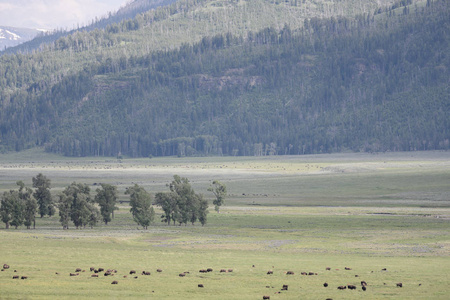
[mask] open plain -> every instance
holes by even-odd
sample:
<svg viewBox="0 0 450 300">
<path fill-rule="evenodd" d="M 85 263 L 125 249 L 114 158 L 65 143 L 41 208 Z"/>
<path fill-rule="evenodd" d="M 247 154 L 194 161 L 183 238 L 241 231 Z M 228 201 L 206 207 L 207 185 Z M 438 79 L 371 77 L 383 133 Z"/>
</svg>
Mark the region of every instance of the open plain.
<svg viewBox="0 0 450 300">
<path fill-rule="evenodd" d="M 2 223 L 0 231 L 0 265 L 7 264 L 11 267 L 0 272 L 0 299 L 77 299 L 82 298 L 139 299 L 261 299 L 265 296 L 275 299 L 448 299 L 450 289 L 450 152 L 414 152 L 367 154 L 360 153 L 293 156 L 166 158 L 139 159 L 87 158 L 64 158 L 34 150 L 0 156 L 0 192 L 17 188 L 16 181 L 21 180 L 31 188 L 31 177 L 43 172 L 52 182 L 52 193 L 54 197 L 72 182 L 90 184 L 92 196 L 99 183 L 109 183 L 118 186 L 120 204 L 113 221 L 107 226 L 100 224 L 93 229 L 63 230 L 58 216 L 37 218 L 35 230 L 22 228 L 5 230 Z M 166 186 L 175 174 L 188 178 L 196 192 L 211 200 L 207 225 L 168 226 L 160 222 L 158 209 L 155 223 L 146 230 L 138 227 L 131 217 L 125 188 L 137 182 L 152 194 L 167 190 Z M 214 211 L 211 194 L 206 190 L 213 180 L 219 180 L 227 185 L 229 195 L 219 213 Z M 91 271 L 90 267 L 114 270 L 110 276 Z M 363 291 L 362 281 L 368 283 Z M 211 272 L 198 272 L 210 268 Z M 151 275 L 141 275 L 144 270 Z"/>
</svg>

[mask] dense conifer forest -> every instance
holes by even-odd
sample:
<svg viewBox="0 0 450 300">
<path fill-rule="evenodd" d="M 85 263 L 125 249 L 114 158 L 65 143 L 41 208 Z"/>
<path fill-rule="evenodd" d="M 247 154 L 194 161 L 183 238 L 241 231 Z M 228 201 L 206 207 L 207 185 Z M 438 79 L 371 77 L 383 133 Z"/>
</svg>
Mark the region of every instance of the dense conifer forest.
<svg viewBox="0 0 450 300">
<path fill-rule="evenodd" d="M 291 1 L 183 0 L 139 14 L 135 17 L 90 30 L 79 30 L 48 43 L 43 43 L 35 50 L 0 56 L 0 151 L 17 151 L 34 147 L 45 147 L 46 151 L 72 156 L 112 156 L 123 155 L 132 157 L 218 155 L 284 155 L 352 151 L 401 151 L 449 149 L 450 129 L 450 38 L 450 2 L 441 0 L 363 1 L 331 1 L 320 4 L 306 0 Z"/>
</svg>

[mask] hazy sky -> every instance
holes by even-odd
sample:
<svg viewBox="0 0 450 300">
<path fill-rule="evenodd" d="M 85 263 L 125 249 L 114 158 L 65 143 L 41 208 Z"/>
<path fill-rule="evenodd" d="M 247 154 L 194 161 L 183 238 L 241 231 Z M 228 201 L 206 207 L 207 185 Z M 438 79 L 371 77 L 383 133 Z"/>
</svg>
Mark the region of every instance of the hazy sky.
<svg viewBox="0 0 450 300">
<path fill-rule="evenodd" d="M 31 28 L 45 29 L 49 30 L 58 28 L 67 29 L 71 29 L 79 25 L 86 25 L 97 16 L 100 17 L 105 15 L 111 11 L 115 11 L 130 0 L 0 0 L 0 25 L 5 26 Z"/>
</svg>

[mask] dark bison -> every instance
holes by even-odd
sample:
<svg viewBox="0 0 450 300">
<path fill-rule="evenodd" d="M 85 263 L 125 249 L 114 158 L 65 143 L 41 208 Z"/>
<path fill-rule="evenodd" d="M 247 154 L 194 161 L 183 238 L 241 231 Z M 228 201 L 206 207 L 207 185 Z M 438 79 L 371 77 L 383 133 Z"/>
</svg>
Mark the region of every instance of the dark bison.
<svg viewBox="0 0 450 300">
<path fill-rule="evenodd" d="M 136 271 L 134 270 L 130 270 L 129 274 L 132 275 L 132 274 L 136 274 Z"/>
<path fill-rule="evenodd" d="M 264 297 L 263 295 L 263 299 L 266 300 L 270 299 L 270 296 L 265 295 Z"/>
<path fill-rule="evenodd" d="M 200 288 L 204 288 L 204 285 L 202 284 L 198 284 L 199 289 Z"/>
<path fill-rule="evenodd" d="M 336 289 L 343 290 L 347 288 L 348 287 L 344 286 L 340 286 Z"/>
<path fill-rule="evenodd" d="M 267 275 L 272 275 L 273 273 L 272 269 L 271 271 L 270 269 L 267 273 Z"/>
<path fill-rule="evenodd" d="M 104 270 L 104 268 L 98 268 L 98 272 L 103 272 Z"/>
<path fill-rule="evenodd" d="M 207 273 L 207 270 L 206 269 L 202 269 L 198 271 L 201 273 Z"/>
<path fill-rule="evenodd" d="M 19 277 L 20 276 L 17 275 L 13 276 L 13 279 L 19 279 Z"/>
<path fill-rule="evenodd" d="M 288 288 L 288 285 L 283 285 L 282 290 L 286 290 L 287 292 Z"/>
<path fill-rule="evenodd" d="M 90 271 L 92 272 L 96 269 L 94 267 L 90 267 Z"/>
<path fill-rule="evenodd" d="M 8 269 L 11 267 L 7 264 L 4 264 L 3 267 L 3 269 Z"/>
<path fill-rule="evenodd" d="M 402 283 L 396 283 L 397 288 L 398 287 L 402 287 Z"/>
<path fill-rule="evenodd" d="M 211 268 L 207 268 L 207 272 L 213 272 L 213 269 Z"/>
<path fill-rule="evenodd" d="M 348 289 L 353 290 L 357 289 L 356 288 L 356 286 L 354 285 L 349 285 L 351 284 L 347 285 Z"/>
<path fill-rule="evenodd" d="M 365 291 L 366 291 L 366 286 L 362 286 L 362 290 Z"/>
<path fill-rule="evenodd" d="M 92 274 L 91 277 L 95 277 L 98 278 L 99 277 L 98 274 Z"/>
<path fill-rule="evenodd" d="M 345 270 L 353 270 L 351 268 L 347 267 L 345 267 Z"/>
<path fill-rule="evenodd" d="M 332 269 L 330 267 L 326 267 L 326 270 L 329 271 Z"/>
<path fill-rule="evenodd" d="M 286 274 L 289 275 L 293 275 L 296 274 L 292 271 L 287 271 Z"/>
<path fill-rule="evenodd" d="M 222 269 L 221 268 L 220 273 L 224 273 L 225 272 L 226 274 L 227 270 L 226 269 Z"/>
<path fill-rule="evenodd" d="M 141 275 L 145 275 L 148 276 L 152 274 L 148 271 L 142 271 Z"/>
<path fill-rule="evenodd" d="M 228 272 L 231 272 L 229 273 L 233 272 L 233 269 L 228 269 Z"/>
<path fill-rule="evenodd" d="M 160 273 L 161 271 L 162 273 L 162 269 L 157 269 L 156 271 Z"/>
<path fill-rule="evenodd" d="M 78 276 L 80 274 L 76 273 L 70 273 L 70 276 Z"/>
<path fill-rule="evenodd" d="M 328 283 L 325 282 L 323 285 L 324 287 L 328 287 Z"/>
<path fill-rule="evenodd" d="M 111 285 L 112 284 L 118 284 L 118 281 L 112 281 Z"/>
<path fill-rule="evenodd" d="M 361 281 L 361 285 L 363 286 L 367 286 L 367 283 L 365 281 Z"/>
<path fill-rule="evenodd" d="M 81 272 L 83 270 L 80 268 L 76 268 L 75 272 Z"/>
<path fill-rule="evenodd" d="M 22 281 L 23 280 L 28 279 L 28 277 L 26 276 L 21 276 Z"/>
<path fill-rule="evenodd" d="M 180 272 L 179 277 L 185 277 L 187 275 L 185 273 L 181 273 Z"/>
</svg>

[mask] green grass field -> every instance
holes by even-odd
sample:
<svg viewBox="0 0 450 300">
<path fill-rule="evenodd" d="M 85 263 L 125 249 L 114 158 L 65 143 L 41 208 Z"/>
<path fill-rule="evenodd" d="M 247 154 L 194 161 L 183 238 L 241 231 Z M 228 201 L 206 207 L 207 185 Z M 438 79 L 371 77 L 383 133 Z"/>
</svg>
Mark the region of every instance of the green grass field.
<svg viewBox="0 0 450 300">
<path fill-rule="evenodd" d="M 91 184 L 93 194 L 98 183 L 103 182 L 118 185 L 122 202 L 127 200 L 123 192 L 127 186 L 137 182 L 153 194 L 167 189 L 166 185 L 175 173 L 189 178 L 196 192 L 212 197 L 206 190 L 212 180 L 217 179 L 226 184 L 230 195 L 220 214 L 215 213 L 211 204 L 207 226 L 168 226 L 158 221 L 147 230 L 142 230 L 133 222 L 126 202 L 120 204 L 114 220 L 108 226 L 100 225 L 94 229 L 62 230 L 57 217 L 37 219 L 36 230 L 0 228 L 0 264 L 8 263 L 11 268 L 0 272 L 0 299 L 68 299 L 83 298 L 138 299 L 262 299 L 265 294 L 272 299 L 448 299 L 450 271 L 450 152 L 416 152 L 377 154 L 343 154 L 281 157 L 161 158 L 146 159 L 64 158 L 34 150 L 0 156 L 0 191 L 16 188 L 15 181 L 21 180 L 31 187 L 31 178 L 41 172 L 52 180 L 54 196 L 73 181 Z M 114 276 L 91 277 L 90 267 L 118 270 Z M 357 290 L 337 290 L 338 285 L 357 285 Z M 368 282 L 367 290 L 363 291 L 360 284 L 362 280 Z M 86 271 L 70 277 L 77 267 Z M 12 279 L 14 275 L 27 276 L 26 280 Z M 199 273 L 200 269 L 212 268 L 213 272 Z M 150 276 L 140 275 L 143 270 L 152 272 Z M 136 269 L 138 279 L 128 272 Z M 303 271 L 318 275 L 300 275 Z M 286 271 L 293 271 L 295 275 L 286 275 Z M 110 285 L 113 280 L 119 281 L 117 285 Z M 288 285 L 288 291 L 282 290 L 283 285 Z M 183 272 L 188 272 L 183 278 L 178 275 Z M 273 275 L 265 274 L 273 269 Z M 230 269 L 234 272 L 219 272 Z M 403 288 L 396 286 L 401 281 Z"/>
</svg>

